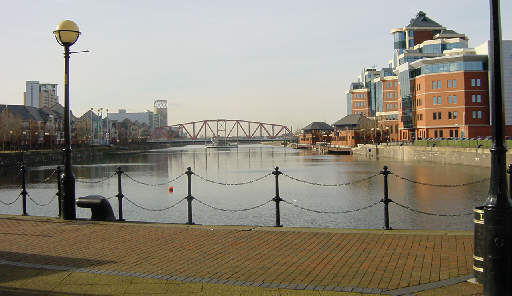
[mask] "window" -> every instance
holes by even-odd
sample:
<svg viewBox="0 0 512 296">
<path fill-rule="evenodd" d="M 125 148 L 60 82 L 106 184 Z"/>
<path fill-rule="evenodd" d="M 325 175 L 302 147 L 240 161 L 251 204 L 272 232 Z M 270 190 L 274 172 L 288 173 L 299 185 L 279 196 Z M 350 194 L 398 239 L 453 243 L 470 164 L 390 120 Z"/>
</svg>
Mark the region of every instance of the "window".
<svg viewBox="0 0 512 296">
<path fill-rule="evenodd" d="M 457 96 L 453 96 L 452 99 L 453 104 L 456 104 L 457 102 Z"/>
<path fill-rule="evenodd" d="M 457 87 L 456 86 L 456 80 L 453 80 L 452 83 L 453 88 Z"/>
<path fill-rule="evenodd" d="M 433 112 L 433 120 L 437 120 L 437 113 L 435 112 Z M 475 112 L 474 110 L 473 112 Z"/>
<path fill-rule="evenodd" d="M 437 116 L 440 121 L 441 118 L 441 112 L 437 112 Z"/>
<path fill-rule="evenodd" d="M 477 118 L 477 111 L 472 111 L 472 117 L 473 119 Z"/>
<path fill-rule="evenodd" d="M 476 86 L 476 81 L 477 80 L 473 79 L 471 81 L 471 86 Z"/>
<path fill-rule="evenodd" d="M 442 101 L 441 96 L 438 96 L 437 99 L 437 104 L 442 104 Z"/>
<path fill-rule="evenodd" d="M 482 117 L 482 111 L 478 111 L 477 113 L 478 119 L 481 119 Z"/>
<path fill-rule="evenodd" d="M 452 97 L 450 96 L 448 96 L 448 104 L 451 104 L 452 102 Z"/>
<path fill-rule="evenodd" d="M 473 103 L 476 102 L 476 96 L 474 95 L 472 95 L 472 101 Z"/>
<path fill-rule="evenodd" d="M 434 132 L 434 137 L 437 138 L 438 136 L 438 132 L 436 129 Z"/>
<path fill-rule="evenodd" d="M 439 133 L 439 137 L 442 138 L 443 136 L 443 130 L 440 130 Z"/>
<path fill-rule="evenodd" d="M 419 104 L 417 105 L 421 106 L 422 105 L 422 101 L 423 100 L 419 99 Z"/>
<path fill-rule="evenodd" d="M 433 104 L 437 104 L 437 99 L 434 95 L 433 100 Z"/>
<path fill-rule="evenodd" d="M 432 87 L 434 90 L 437 86 L 437 82 L 436 81 L 432 81 Z"/>
<path fill-rule="evenodd" d="M 449 134 L 450 138 L 453 137 L 453 130 L 449 130 Z"/>
<path fill-rule="evenodd" d="M 448 112 L 448 119 L 452 119 L 452 112 Z"/>
<path fill-rule="evenodd" d="M 472 118 L 477 119 L 481 119 L 482 117 L 482 111 L 472 111 Z"/>
<path fill-rule="evenodd" d="M 476 82 L 477 86 L 481 86 L 481 80 L 480 79 L 476 79 Z"/>
<path fill-rule="evenodd" d="M 441 80 L 437 81 L 437 88 L 441 88 L 441 81 L 439 81 Z"/>
<path fill-rule="evenodd" d="M 455 137 L 458 138 L 458 130 L 455 130 Z"/>
<path fill-rule="evenodd" d="M 477 95 L 477 100 L 476 101 L 480 103 L 481 101 L 481 95 Z"/>
<path fill-rule="evenodd" d="M 447 80 L 447 88 L 451 88 L 452 86 L 452 81 L 451 80 Z"/>
<path fill-rule="evenodd" d="M 457 119 L 458 114 L 457 111 L 455 111 L 451 114 L 453 115 L 453 119 Z"/>
</svg>

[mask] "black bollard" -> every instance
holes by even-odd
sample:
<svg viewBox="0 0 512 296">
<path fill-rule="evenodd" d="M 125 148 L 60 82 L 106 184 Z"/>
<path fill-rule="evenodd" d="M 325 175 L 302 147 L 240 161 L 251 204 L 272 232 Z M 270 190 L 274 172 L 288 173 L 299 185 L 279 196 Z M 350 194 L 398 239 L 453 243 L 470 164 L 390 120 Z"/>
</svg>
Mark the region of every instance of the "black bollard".
<svg viewBox="0 0 512 296">
<path fill-rule="evenodd" d="M 123 196 L 122 189 L 122 176 L 123 172 L 121 168 L 122 167 L 118 167 L 116 171 L 116 173 L 118 176 L 118 194 L 116 195 L 118 198 L 118 212 L 119 210 L 118 218 L 119 216 L 118 221 L 125 221 L 125 219 L 123 219 L 123 205 L 122 203 L 124 195 Z"/>
<path fill-rule="evenodd" d="M 280 222 L 280 201 L 282 201 L 282 200 L 279 195 L 279 185 L 278 176 L 283 173 L 279 171 L 279 167 L 276 167 L 274 171 L 271 173 L 275 175 L 275 185 L 276 191 L 275 196 L 272 200 L 276 203 L 276 220 L 275 227 L 282 227 L 281 223 Z"/>
<path fill-rule="evenodd" d="M 21 193 L 22 197 L 22 215 L 24 216 L 28 215 L 26 209 L 26 197 L 28 194 L 26 190 L 26 178 L 25 174 L 26 172 L 25 166 L 23 161 L 22 160 L 20 167 L 21 176 L 22 182 L 22 189 Z"/>
<path fill-rule="evenodd" d="M 188 194 L 186 198 L 187 199 L 188 207 L 188 221 L 186 224 L 192 225 L 194 224 L 192 220 L 192 202 L 194 198 L 193 197 L 191 194 L 191 177 L 193 174 L 191 167 L 188 167 L 186 172 L 184 173 L 187 175 L 188 179 Z"/>
<path fill-rule="evenodd" d="M 511 199 L 512 197 L 512 164 L 509 164 L 508 167 L 507 172 L 509 175 L 509 193 Z"/>
<path fill-rule="evenodd" d="M 389 171 L 387 166 L 383 166 L 383 171 L 379 172 L 384 176 L 384 198 L 379 201 L 384 203 L 384 227 L 387 231 L 392 229 L 389 225 L 389 216 L 388 205 L 392 200 L 389 199 L 388 192 L 388 175 L 392 173 Z"/>
<path fill-rule="evenodd" d="M 58 216 L 61 217 L 62 217 L 62 175 L 63 172 L 59 165 L 56 169 L 57 177 L 57 190 L 58 190 L 56 194 L 58 199 Z"/>
</svg>

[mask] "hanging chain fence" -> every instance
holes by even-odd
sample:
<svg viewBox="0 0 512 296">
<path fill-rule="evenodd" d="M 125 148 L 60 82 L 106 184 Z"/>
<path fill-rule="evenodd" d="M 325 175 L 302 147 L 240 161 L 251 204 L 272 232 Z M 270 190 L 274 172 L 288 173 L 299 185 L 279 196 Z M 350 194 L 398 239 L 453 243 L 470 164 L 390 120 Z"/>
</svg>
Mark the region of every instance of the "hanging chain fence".
<svg viewBox="0 0 512 296">
<path fill-rule="evenodd" d="M 456 184 L 435 184 L 418 181 L 407 178 L 393 173 L 390 175 L 392 175 L 401 180 L 402 180 L 416 184 L 427 186 L 435 187 L 439 187 L 450 188 L 467 186 L 482 183 L 490 180 L 490 178 L 486 178 L 479 180 L 466 183 Z"/>
<path fill-rule="evenodd" d="M 369 180 L 380 175 L 380 173 L 377 173 L 361 179 L 348 182 L 344 183 L 330 184 L 326 184 L 314 182 L 309 181 L 297 178 L 296 178 L 285 173 L 281 174 L 292 180 L 303 183 L 316 186 L 331 187 L 338 187 L 347 186 L 358 183 L 364 182 Z"/>
<path fill-rule="evenodd" d="M 55 196 L 52 198 L 46 203 L 40 203 L 33 199 L 30 195 L 31 194 L 27 194 L 30 200 L 35 204 L 40 207 L 42 207 L 49 206 L 53 201 L 57 199 L 57 196 Z"/>
<path fill-rule="evenodd" d="M 91 184 L 95 184 L 104 182 L 116 175 L 115 171 L 114 173 L 109 176 L 106 177 L 102 179 L 95 181 L 85 181 L 78 179 L 74 180 L 79 183 Z"/>
<path fill-rule="evenodd" d="M 216 207 L 207 203 L 204 202 L 194 197 L 194 200 L 203 205 L 213 209 L 215 210 L 227 212 L 241 212 L 248 211 L 264 206 L 273 201 L 272 199 L 267 201 L 263 203 L 252 207 L 240 209 L 228 209 Z"/>
<path fill-rule="evenodd" d="M 58 169 L 54 169 L 50 174 L 49 176 L 48 176 L 39 183 L 47 183 L 49 180 L 50 182 L 50 180 L 57 170 Z"/>
<path fill-rule="evenodd" d="M 176 206 L 182 202 L 186 199 L 186 197 L 177 201 L 177 202 L 167 207 L 159 209 L 154 209 L 145 207 L 131 200 L 125 196 L 124 195 L 124 200 L 125 198 L 128 202 L 137 207 L 144 210 L 154 212 L 158 212 L 168 210 Z"/>
<path fill-rule="evenodd" d="M 302 210 L 316 213 L 327 214 L 343 214 L 361 211 L 372 207 L 381 202 L 377 201 L 365 206 L 359 208 L 346 210 L 338 211 L 329 211 L 317 210 L 304 207 L 294 203 L 288 201 L 284 199 L 281 199 L 281 201 L 294 207 L 298 208 Z"/>
<path fill-rule="evenodd" d="M 18 201 L 21 196 L 21 193 L 20 193 L 15 200 L 14 200 L 10 202 L 5 202 L 0 200 L 0 204 L 4 205 L 5 206 L 9 206 L 13 204 L 17 201 Z"/>
<path fill-rule="evenodd" d="M 193 174 L 203 181 L 219 185 L 228 186 L 238 186 L 245 185 L 257 182 L 271 175 L 273 174 L 271 173 L 269 173 L 257 178 L 251 180 L 238 183 L 228 183 L 215 181 L 201 176 L 195 173 Z"/>
<path fill-rule="evenodd" d="M 123 174 L 131 180 L 139 184 L 147 186 L 154 186 L 154 187 L 166 185 L 176 181 L 185 175 L 184 173 L 181 174 L 174 178 L 162 183 L 149 183 L 137 180 L 125 172 Z"/>
<path fill-rule="evenodd" d="M 412 208 L 409 206 L 402 204 L 399 203 L 393 200 L 390 200 L 391 203 L 394 203 L 400 207 L 415 213 L 418 213 L 431 216 L 446 217 L 453 217 L 468 216 L 473 214 L 472 212 L 468 213 L 454 214 L 442 214 L 424 211 Z"/>
</svg>

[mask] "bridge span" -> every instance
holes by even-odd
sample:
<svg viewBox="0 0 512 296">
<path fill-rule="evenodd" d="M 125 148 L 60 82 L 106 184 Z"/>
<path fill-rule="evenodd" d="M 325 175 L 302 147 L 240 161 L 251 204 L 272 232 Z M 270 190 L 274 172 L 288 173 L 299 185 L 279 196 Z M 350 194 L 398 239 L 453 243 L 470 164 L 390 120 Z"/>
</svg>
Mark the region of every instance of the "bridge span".
<svg viewBox="0 0 512 296">
<path fill-rule="evenodd" d="M 182 123 L 156 128 L 150 136 L 149 142 L 160 143 L 200 144 L 211 141 L 214 138 L 224 138 L 228 141 L 243 143 L 251 143 L 265 141 L 287 141 L 294 140 L 295 137 L 290 129 L 285 125 L 242 120 L 216 119 L 214 120 L 206 120 Z"/>
</svg>

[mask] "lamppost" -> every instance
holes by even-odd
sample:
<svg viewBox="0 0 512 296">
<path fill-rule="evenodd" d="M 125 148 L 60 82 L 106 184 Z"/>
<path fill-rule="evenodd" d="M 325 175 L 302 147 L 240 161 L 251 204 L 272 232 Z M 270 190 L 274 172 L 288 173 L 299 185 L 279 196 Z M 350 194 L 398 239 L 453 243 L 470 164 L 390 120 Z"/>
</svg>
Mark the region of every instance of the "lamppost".
<svg viewBox="0 0 512 296">
<path fill-rule="evenodd" d="M 512 245 L 511 236 L 512 231 L 509 218 L 512 208 L 508 194 L 506 175 L 506 149 L 504 145 L 504 119 L 502 80 L 501 55 L 500 0 L 490 0 L 490 38 L 489 61 L 490 83 L 489 92 L 491 101 L 492 147 L 490 148 L 491 158 L 491 173 L 488 197 L 484 204 L 484 224 L 483 245 L 485 249 L 484 263 L 484 295 L 490 296 L 501 295 L 510 295 L 512 286 L 510 279 L 512 268 L 510 262 L 512 258 L 510 251 Z"/>
<path fill-rule="evenodd" d="M 64 20 L 59 23 L 55 31 L 53 32 L 58 43 L 64 47 L 65 70 L 64 83 L 65 89 L 64 132 L 65 142 L 64 167 L 63 188 L 62 217 L 66 220 L 72 220 L 76 219 L 75 197 L 75 179 L 73 175 L 71 161 L 71 148 L 70 125 L 69 87 L 69 62 L 70 52 L 69 48 L 76 42 L 80 34 L 77 24 L 70 20 Z"/>
</svg>

